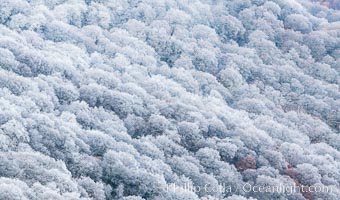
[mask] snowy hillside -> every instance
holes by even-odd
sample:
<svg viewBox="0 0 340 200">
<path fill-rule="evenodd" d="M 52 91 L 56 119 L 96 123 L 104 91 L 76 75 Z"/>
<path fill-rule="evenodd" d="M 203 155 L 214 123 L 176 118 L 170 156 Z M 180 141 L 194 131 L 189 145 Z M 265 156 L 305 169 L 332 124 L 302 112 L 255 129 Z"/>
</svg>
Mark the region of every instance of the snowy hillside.
<svg viewBox="0 0 340 200">
<path fill-rule="evenodd" d="M 0 0 L 0 200 L 165 200 L 196 200 L 200 199 L 247 200 L 340 200 L 340 12 L 308 1 L 282 0 L 29 0 Z"/>
</svg>

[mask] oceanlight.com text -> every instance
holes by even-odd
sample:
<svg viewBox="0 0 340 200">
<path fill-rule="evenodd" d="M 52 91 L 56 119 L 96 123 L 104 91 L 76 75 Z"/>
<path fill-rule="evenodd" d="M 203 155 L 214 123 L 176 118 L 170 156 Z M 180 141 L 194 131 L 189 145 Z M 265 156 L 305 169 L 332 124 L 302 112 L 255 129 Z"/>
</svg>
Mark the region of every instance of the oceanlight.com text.
<svg viewBox="0 0 340 200">
<path fill-rule="evenodd" d="M 184 185 L 171 184 L 166 187 L 166 191 L 179 192 L 192 192 L 197 193 L 201 192 L 214 193 L 233 193 L 242 191 L 246 193 L 284 193 L 288 195 L 299 192 L 306 193 L 306 192 L 311 193 L 332 193 L 333 188 L 329 186 L 329 187 L 322 185 L 302 186 L 304 185 L 282 185 L 284 184 L 270 186 L 270 185 L 263 186 L 257 185 L 253 185 L 246 183 L 240 186 L 233 186 L 225 184 L 215 185 L 207 184 L 203 186 L 195 186 L 191 184 L 182 184 Z"/>
</svg>

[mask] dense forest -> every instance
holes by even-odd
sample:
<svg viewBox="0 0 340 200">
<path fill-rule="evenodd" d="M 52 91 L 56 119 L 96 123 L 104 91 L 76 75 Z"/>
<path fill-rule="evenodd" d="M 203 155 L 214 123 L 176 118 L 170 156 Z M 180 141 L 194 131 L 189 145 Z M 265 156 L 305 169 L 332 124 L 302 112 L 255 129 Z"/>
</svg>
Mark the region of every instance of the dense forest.
<svg viewBox="0 0 340 200">
<path fill-rule="evenodd" d="M 340 195 L 340 22 L 340 12 L 306 0 L 87 0 L 0 0 L 0 200 L 205 200 L 209 199 L 234 200 L 340 200 Z M 282 192 L 244 191 L 245 185 L 253 188 L 271 186 L 298 187 L 298 191 Z M 196 188 L 217 188 L 221 185 L 229 186 L 229 190 L 182 190 L 168 189 L 174 186 L 190 185 Z M 316 187 L 331 188 L 331 192 L 302 190 Z"/>
</svg>

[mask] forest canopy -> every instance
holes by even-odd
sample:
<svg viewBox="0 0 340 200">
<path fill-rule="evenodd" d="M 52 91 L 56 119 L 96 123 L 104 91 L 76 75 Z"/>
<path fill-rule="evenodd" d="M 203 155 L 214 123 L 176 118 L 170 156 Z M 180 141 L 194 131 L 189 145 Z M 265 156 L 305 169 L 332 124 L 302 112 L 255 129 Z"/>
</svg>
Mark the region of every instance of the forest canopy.
<svg viewBox="0 0 340 200">
<path fill-rule="evenodd" d="M 240 200 L 261 200 L 282 199 L 293 200 L 316 199 L 339 200 L 340 193 L 340 12 L 309 1 L 299 0 L 110 0 L 0 0 L 0 200 L 91 200 L 119 199 L 126 200 L 194 200 L 203 199 Z M 239 190 L 246 185 L 254 187 L 266 186 L 329 187 L 332 191 L 311 192 L 307 191 L 258 193 Z M 203 188 L 208 185 L 213 188 L 223 184 L 232 187 L 226 191 L 212 190 L 172 190 L 168 187 L 188 185 Z"/>
</svg>

